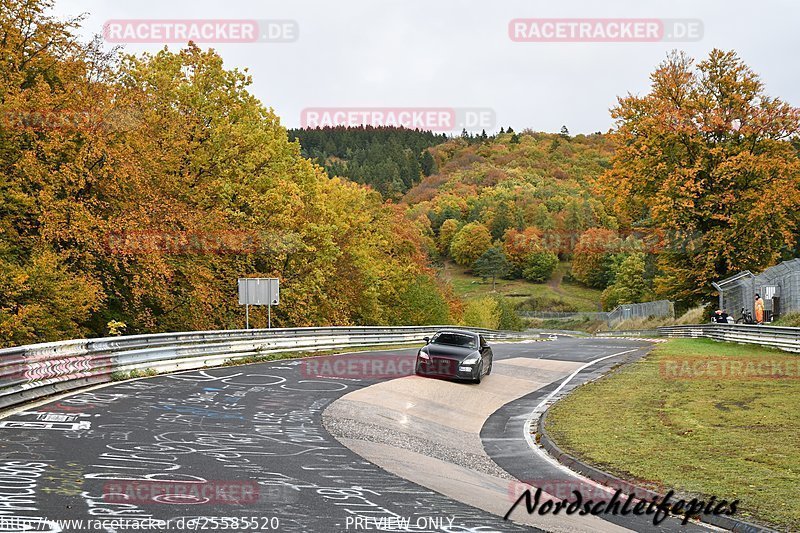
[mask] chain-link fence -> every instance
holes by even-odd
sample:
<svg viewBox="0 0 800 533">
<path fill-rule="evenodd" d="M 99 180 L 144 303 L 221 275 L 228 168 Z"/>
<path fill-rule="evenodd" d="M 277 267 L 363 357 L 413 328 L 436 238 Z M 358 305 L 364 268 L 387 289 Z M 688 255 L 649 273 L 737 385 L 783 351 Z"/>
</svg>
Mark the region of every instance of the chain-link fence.
<svg viewBox="0 0 800 533">
<path fill-rule="evenodd" d="M 746 271 L 712 284 L 717 290 L 719 294 L 719 306 L 737 319 L 741 317 L 743 309 L 752 314 L 754 310 L 754 294 L 759 294 L 764 302 L 767 321 L 782 314 L 800 311 L 800 258 L 796 258 L 769 268 L 758 274 Z"/>
<path fill-rule="evenodd" d="M 645 319 L 653 317 L 667 317 L 674 318 L 674 308 L 673 303 L 667 300 L 621 305 L 609 312 L 562 312 L 528 311 L 521 312 L 520 316 L 531 318 L 564 320 L 575 319 L 584 319 L 606 321 L 609 327 L 613 327 L 626 320 L 633 319 Z"/>
<path fill-rule="evenodd" d="M 521 311 L 519 314 L 524 317 L 530 318 L 547 319 L 571 319 L 584 318 L 594 320 L 606 320 L 608 316 L 608 312 L 562 312 L 540 311 Z"/>
<path fill-rule="evenodd" d="M 614 327 L 618 324 L 626 320 L 635 319 L 660 318 L 665 317 L 674 318 L 674 307 L 673 303 L 667 300 L 661 300 L 657 301 L 632 304 L 621 304 L 608 314 L 607 322 L 610 327 Z"/>
</svg>

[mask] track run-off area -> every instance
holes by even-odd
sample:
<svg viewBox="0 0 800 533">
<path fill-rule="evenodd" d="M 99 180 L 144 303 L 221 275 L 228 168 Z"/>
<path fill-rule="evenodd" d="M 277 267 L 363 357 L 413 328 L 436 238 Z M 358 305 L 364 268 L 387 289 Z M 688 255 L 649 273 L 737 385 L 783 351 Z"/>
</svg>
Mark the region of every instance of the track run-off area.
<svg viewBox="0 0 800 533">
<path fill-rule="evenodd" d="M 591 484 L 550 459 L 527 436 L 531 415 L 578 385 L 608 372 L 612 367 L 644 356 L 652 345 L 640 340 L 559 337 L 554 341 L 494 343 L 493 372 L 478 385 L 413 376 L 415 349 L 383 350 L 206 369 L 126 381 L 82 391 L 19 409 L 0 419 L 0 531 L 105 531 L 111 533 L 136 530 L 329 532 L 350 531 L 483 532 L 544 531 L 708 531 L 714 528 L 691 523 L 685 526 L 672 518 L 655 527 L 650 517 L 538 515 L 518 506 L 507 520 L 502 519 L 523 489 L 540 486 L 547 495 Z M 594 486 L 596 500 L 603 489 Z"/>
</svg>

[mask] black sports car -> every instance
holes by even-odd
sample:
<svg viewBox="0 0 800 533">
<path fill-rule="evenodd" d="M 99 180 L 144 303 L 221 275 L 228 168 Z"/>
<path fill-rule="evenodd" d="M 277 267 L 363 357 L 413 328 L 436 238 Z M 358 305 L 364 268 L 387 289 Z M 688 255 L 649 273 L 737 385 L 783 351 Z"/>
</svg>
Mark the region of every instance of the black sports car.
<svg viewBox="0 0 800 533">
<path fill-rule="evenodd" d="M 416 374 L 428 376 L 471 380 L 476 383 L 480 383 L 483 376 L 491 373 L 493 358 L 492 350 L 481 335 L 473 332 L 461 330 L 443 330 L 436 333 L 432 339 L 424 338 L 427 344 L 418 352 L 416 366 Z"/>
</svg>

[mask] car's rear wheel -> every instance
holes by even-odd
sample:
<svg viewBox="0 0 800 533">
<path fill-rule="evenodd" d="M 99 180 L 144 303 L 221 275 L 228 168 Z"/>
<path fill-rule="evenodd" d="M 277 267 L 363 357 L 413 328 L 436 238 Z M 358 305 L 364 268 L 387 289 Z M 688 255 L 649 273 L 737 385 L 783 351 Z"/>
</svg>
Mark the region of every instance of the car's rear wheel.
<svg viewBox="0 0 800 533">
<path fill-rule="evenodd" d="M 493 364 L 493 359 L 494 358 L 490 359 L 490 362 L 485 374 L 486 376 L 490 375 L 492 370 Z"/>
</svg>

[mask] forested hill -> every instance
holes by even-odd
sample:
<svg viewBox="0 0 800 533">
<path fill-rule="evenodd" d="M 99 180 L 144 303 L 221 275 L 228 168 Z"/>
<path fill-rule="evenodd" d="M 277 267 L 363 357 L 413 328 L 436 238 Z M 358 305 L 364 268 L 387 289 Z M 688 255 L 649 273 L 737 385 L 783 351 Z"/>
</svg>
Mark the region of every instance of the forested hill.
<svg viewBox="0 0 800 533">
<path fill-rule="evenodd" d="M 301 146 L 302 154 L 323 166 L 331 177 L 336 176 L 345 177 L 357 183 L 369 185 L 382 194 L 384 198 L 399 198 L 423 177 L 435 173 L 436 169 L 433 159 L 427 149 L 446 141 L 447 135 L 398 127 L 378 127 L 368 126 L 350 127 L 339 126 L 310 129 L 289 129 L 290 140 L 298 140 Z"/>
<path fill-rule="evenodd" d="M 462 222 L 481 221 L 496 239 L 502 238 L 507 229 L 533 227 L 543 230 L 581 231 L 591 227 L 613 225 L 601 201 L 593 195 L 591 185 L 610 165 L 613 148 L 608 136 L 600 134 L 570 136 L 567 132 L 555 134 L 526 131 L 522 133 L 502 133 L 489 138 L 455 139 L 430 149 L 439 171 L 424 179 L 404 196 L 404 202 L 413 206 L 412 211 L 427 213 L 435 233 L 446 219 L 452 218 Z"/>
<path fill-rule="evenodd" d="M 603 295 L 603 305 L 611 308 L 621 301 L 634 302 L 650 297 L 649 283 L 641 278 L 649 266 L 644 259 L 626 248 L 641 248 L 630 241 L 627 247 L 613 246 L 607 250 L 584 245 L 598 234 L 605 240 L 616 241 L 617 220 L 596 193 L 596 184 L 611 165 L 614 150 L 610 136 L 599 134 L 570 136 L 565 127 L 560 134 L 533 132 L 504 132 L 491 137 L 459 137 L 430 149 L 439 171 L 424 179 L 404 196 L 408 217 L 425 226 L 436 243 L 436 251 L 441 259 L 450 260 L 482 276 L 522 279 L 538 283 L 549 281 L 560 260 L 572 260 L 578 268 L 571 271 L 572 278 L 598 289 L 608 289 Z M 616 283 L 628 269 L 637 275 L 633 289 Z M 633 255 L 633 259 L 622 269 L 623 262 Z"/>
</svg>

